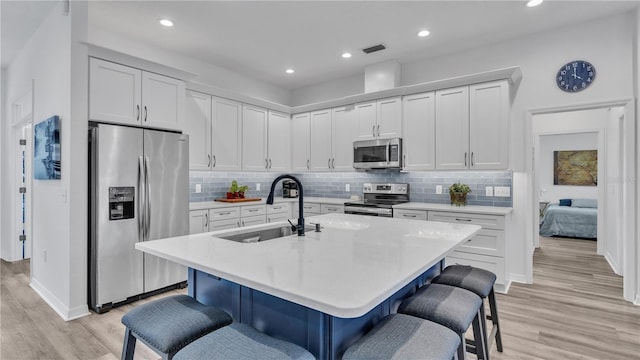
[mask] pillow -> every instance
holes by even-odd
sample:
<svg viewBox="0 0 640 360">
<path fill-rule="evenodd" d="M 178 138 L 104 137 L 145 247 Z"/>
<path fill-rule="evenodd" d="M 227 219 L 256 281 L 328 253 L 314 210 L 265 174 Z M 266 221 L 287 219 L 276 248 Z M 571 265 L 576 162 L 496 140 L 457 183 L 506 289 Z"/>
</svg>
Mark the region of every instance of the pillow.
<svg viewBox="0 0 640 360">
<path fill-rule="evenodd" d="M 570 199 L 560 199 L 559 202 L 559 206 L 572 206 L 572 200 Z"/>
<path fill-rule="evenodd" d="M 571 202 L 571 206 L 573 207 L 588 208 L 597 208 L 597 199 L 573 199 Z"/>
</svg>

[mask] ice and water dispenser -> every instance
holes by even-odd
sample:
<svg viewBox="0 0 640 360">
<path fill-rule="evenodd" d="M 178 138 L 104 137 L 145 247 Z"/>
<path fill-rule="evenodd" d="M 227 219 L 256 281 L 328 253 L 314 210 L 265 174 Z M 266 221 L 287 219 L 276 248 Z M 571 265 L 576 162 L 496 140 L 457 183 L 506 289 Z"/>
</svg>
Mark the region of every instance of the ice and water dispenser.
<svg viewBox="0 0 640 360">
<path fill-rule="evenodd" d="M 134 201 L 135 187 L 109 187 L 109 220 L 118 220 L 134 218 Z"/>
</svg>

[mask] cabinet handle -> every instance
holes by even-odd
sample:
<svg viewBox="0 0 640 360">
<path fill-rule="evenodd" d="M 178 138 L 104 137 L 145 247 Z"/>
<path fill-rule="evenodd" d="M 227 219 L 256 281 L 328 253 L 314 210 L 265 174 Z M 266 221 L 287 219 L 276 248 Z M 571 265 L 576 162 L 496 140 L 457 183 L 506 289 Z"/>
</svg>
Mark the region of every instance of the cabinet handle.
<svg viewBox="0 0 640 360">
<path fill-rule="evenodd" d="M 209 219 L 208 218 L 208 213 L 205 213 L 205 222 L 204 227 L 207 228 L 208 228 Z"/>
<path fill-rule="evenodd" d="M 408 155 L 404 154 L 403 155 L 403 162 L 402 167 L 403 169 L 406 168 L 407 165 L 406 160 L 406 156 Z"/>
<path fill-rule="evenodd" d="M 236 224 L 238 226 L 236 227 L 241 227 L 240 220 L 238 220 Z"/>
<path fill-rule="evenodd" d="M 272 159 L 269 158 L 269 167 L 267 168 L 271 169 L 272 167 Z"/>
<path fill-rule="evenodd" d="M 335 169 L 335 158 L 332 158 L 332 169 Z"/>
<path fill-rule="evenodd" d="M 471 161 L 470 161 L 472 168 L 474 165 L 474 152 L 471 152 Z"/>
<path fill-rule="evenodd" d="M 258 211 L 258 209 L 248 209 L 249 212 L 254 212 Z"/>
<path fill-rule="evenodd" d="M 243 228 L 245 225 L 245 224 L 244 220 L 241 221 Z"/>
<path fill-rule="evenodd" d="M 375 137 L 375 125 L 373 125 L 372 130 L 372 136 Z"/>
<path fill-rule="evenodd" d="M 144 120 L 146 123 L 147 119 L 148 111 L 147 112 L 147 107 L 145 104 L 144 109 Z"/>
<path fill-rule="evenodd" d="M 218 214 L 223 215 L 229 215 L 232 213 L 230 212 L 221 212 Z"/>
<path fill-rule="evenodd" d="M 268 169 L 268 159 L 265 158 L 265 169 Z"/>
<path fill-rule="evenodd" d="M 140 105 L 136 105 L 137 111 L 136 121 L 138 121 L 140 118 Z"/>
<path fill-rule="evenodd" d="M 407 217 L 416 218 L 416 215 L 414 214 L 403 214 L 403 217 Z"/>
<path fill-rule="evenodd" d="M 464 157 L 464 165 L 466 168 L 467 164 L 467 152 L 465 152 Z"/>
<path fill-rule="evenodd" d="M 310 161 L 308 158 L 307 163 L 307 169 L 310 170 Z"/>
<path fill-rule="evenodd" d="M 379 138 L 380 135 L 380 125 L 377 125 L 377 134 Z"/>
<path fill-rule="evenodd" d="M 212 167 L 215 167 L 217 162 L 216 156 L 214 154 L 213 157 L 213 163 Z"/>
<path fill-rule="evenodd" d="M 471 219 L 465 219 L 457 218 L 454 220 L 459 221 L 470 222 L 473 220 Z"/>
<path fill-rule="evenodd" d="M 209 155 L 207 155 L 208 159 L 208 166 L 206 167 L 211 167 L 211 156 Z"/>
<path fill-rule="evenodd" d="M 328 161 L 328 168 L 331 169 L 331 158 L 329 158 Z"/>
</svg>

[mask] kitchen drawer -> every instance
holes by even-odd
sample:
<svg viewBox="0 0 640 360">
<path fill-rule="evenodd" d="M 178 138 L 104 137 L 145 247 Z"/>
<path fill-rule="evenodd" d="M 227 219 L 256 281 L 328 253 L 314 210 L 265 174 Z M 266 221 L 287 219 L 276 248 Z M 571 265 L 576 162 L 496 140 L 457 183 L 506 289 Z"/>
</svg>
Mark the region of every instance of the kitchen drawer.
<svg viewBox="0 0 640 360">
<path fill-rule="evenodd" d="M 289 218 L 288 213 L 277 213 L 275 214 L 268 214 L 267 217 L 267 222 L 272 223 L 272 222 L 287 221 Z"/>
<path fill-rule="evenodd" d="M 504 257 L 505 251 L 505 232 L 500 230 L 486 229 L 481 229 L 473 238 L 462 244 L 457 247 L 456 251 L 500 257 Z"/>
<path fill-rule="evenodd" d="M 227 219 L 236 219 L 240 217 L 240 210 L 237 206 L 235 207 L 230 207 L 211 209 L 209 211 L 209 217 L 210 221 L 213 221 Z"/>
<path fill-rule="evenodd" d="M 269 214 L 275 214 L 284 213 L 288 214 L 290 211 L 290 204 L 288 203 L 280 203 L 272 205 L 267 205 L 266 208 L 266 213 Z"/>
<path fill-rule="evenodd" d="M 243 218 L 247 216 L 251 216 L 264 215 L 266 214 L 266 209 L 265 205 L 253 205 L 249 206 L 241 206 L 241 215 Z"/>
<path fill-rule="evenodd" d="M 321 204 L 320 209 L 321 209 L 320 213 L 322 214 L 333 213 L 344 213 L 344 205 Z"/>
<path fill-rule="evenodd" d="M 306 217 L 316 215 L 320 215 L 321 213 L 321 205 L 318 203 L 304 203 L 303 207 L 304 209 L 304 216 Z M 294 203 L 293 205 L 293 209 L 292 214 L 294 218 L 298 218 L 299 214 L 298 213 L 299 208 L 298 204 Z"/>
<path fill-rule="evenodd" d="M 463 223 L 479 225 L 487 229 L 505 230 L 505 217 L 498 215 L 475 214 L 451 212 L 429 211 L 428 214 L 428 220 L 433 221 L 438 221 L 454 223 Z"/>
<path fill-rule="evenodd" d="M 396 218 L 416 220 L 421 220 L 426 221 L 427 219 L 427 211 L 425 210 L 418 210 L 398 209 L 394 209 L 393 212 L 393 217 Z"/>
<path fill-rule="evenodd" d="M 464 253 L 455 250 L 451 255 L 447 256 L 445 260 L 445 265 L 467 265 L 493 272 L 497 276 L 496 284 L 505 285 L 505 263 L 504 258 Z"/>
<path fill-rule="evenodd" d="M 253 225 L 264 224 L 267 222 L 266 217 L 265 215 L 259 215 L 255 216 L 252 216 L 242 217 L 240 221 L 241 225 L 244 226 L 249 226 Z"/>
<path fill-rule="evenodd" d="M 237 228 L 240 226 L 240 222 L 239 218 L 235 218 L 233 219 L 228 219 L 212 221 L 209 222 L 209 231 L 214 231 L 230 229 Z"/>
</svg>

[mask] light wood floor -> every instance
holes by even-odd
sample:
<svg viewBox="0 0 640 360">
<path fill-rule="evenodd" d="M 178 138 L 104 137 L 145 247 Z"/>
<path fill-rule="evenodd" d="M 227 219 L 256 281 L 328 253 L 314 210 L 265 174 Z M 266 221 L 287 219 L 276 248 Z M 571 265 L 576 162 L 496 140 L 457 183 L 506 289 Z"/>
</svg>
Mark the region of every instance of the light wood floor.
<svg viewBox="0 0 640 360">
<path fill-rule="evenodd" d="M 595 255 L 596 241 L 541 237 L 541 246 L 534 254 L 534 285 L 513 284 L 508 295 L 497 294 L 503 335 L 504 353 L 498 353 L 494 346 L 490 358 L 499 360 L 536 359 L 552 360 L 579 359 L 617 360 L 640 359 L 640 308 L 622 300 L 622 279 L 612 272 L 603 258 Z M 124 331 L 119 319 L 135 305 L 128 305 L 101 315 L 94 314 L 74 321 L 64 322 L 29 288 L 29 261 L 10 263 L 2 261 L 0 269 L 0 360 L 43 359 L 119 359 Z M 156 359 L 160 358 L 141 344 L 137 344 L 136 359 Z"/>
</svg>

